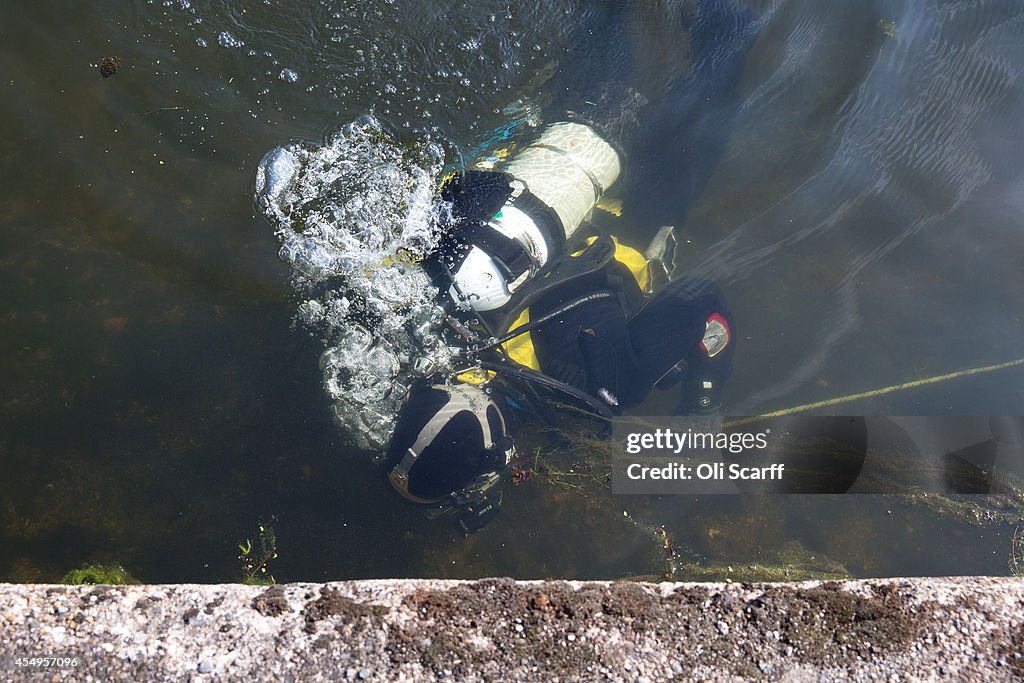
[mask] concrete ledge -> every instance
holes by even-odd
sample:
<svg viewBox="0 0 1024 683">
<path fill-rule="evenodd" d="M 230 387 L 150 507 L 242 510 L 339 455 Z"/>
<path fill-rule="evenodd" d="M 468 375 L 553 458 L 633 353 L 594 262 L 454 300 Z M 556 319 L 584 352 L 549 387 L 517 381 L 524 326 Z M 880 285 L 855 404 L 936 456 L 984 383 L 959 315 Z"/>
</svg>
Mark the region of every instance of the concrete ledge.
<svg viewBox="0 0 1024 683">
<path fill-rule="evenodd" d="M 3 680 L 259 681 L 384 680 L 532 681 L 607 680 L 631 682 L 770 680 L 793 681 L 1024 680 L 1024 580 L 979 577 L 973 578 L 875 580 L 786 584 L 647 584 L 643 583 L 389 580 L 259 587 L 234 585 L 73 586 L 0 584 L 0 655 L 79 655 L 79 667 L 62 671 L 18 669 L 9 656 L 0 661 Z"/>
</svg>

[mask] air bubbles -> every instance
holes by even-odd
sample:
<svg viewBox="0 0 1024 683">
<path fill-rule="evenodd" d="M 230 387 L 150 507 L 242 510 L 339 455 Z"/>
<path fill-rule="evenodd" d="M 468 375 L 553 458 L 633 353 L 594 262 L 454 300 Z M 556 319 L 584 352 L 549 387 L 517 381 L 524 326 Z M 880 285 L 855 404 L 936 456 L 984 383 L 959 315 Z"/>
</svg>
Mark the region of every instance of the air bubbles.
<svg viewBox="0 0 1024 683">
<path fill-rule="evenodd" d="M 279 79 L 287 83 L 293 83 L 297 81 L 299 77 L 298 72 L 293 69 L 289 68 L 285 68 L 280 71 L 278 77 Z"/>
<path fill-rule="evenodd" d="M 206 48 L 207 46 L 207 41 L 200 37 L 196 38 L 195 42 L 198 47 L 202 48 Z"/>
<path fill-rule="evenodd" d="M 243 46 L 245 44 L 227 31 L 222 31 L 218 36 L 218 44 L 225 48 L 235 48 Z"/>
<path fill-rule="evenodd" d="M 444 161 L 444 151 L 437 143 L 404 144 L 371 117 L 363 115 L 320 144 L 294 143 L 268 153 L 258 166 L 256 188 L 257 205 L 273 225 L 281 244 L 280 257 L 292 266 L 295 282 L 308 298 L 298 309 L 298 319 L 328 343 L 320 363 L 335 419 L 357 446 L 377 450 L 385 447 L 406 387 L 423 376 L 424 368 L 445 368 L 451 365 L 451 353 L 435 332 L 444 315 L 435 302 L 436 291 L 417 261 L 433 247 L 436 205 L 434 192 Z M 311 292 L 326 292 L 309 299 Z"/>
</svg>

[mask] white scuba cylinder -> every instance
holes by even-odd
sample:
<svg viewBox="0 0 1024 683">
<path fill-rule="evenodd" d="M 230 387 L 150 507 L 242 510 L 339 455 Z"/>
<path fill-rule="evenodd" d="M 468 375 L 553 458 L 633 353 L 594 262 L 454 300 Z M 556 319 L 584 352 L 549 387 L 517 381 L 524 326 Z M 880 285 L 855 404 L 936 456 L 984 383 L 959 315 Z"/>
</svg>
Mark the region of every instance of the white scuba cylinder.
<svg viewBox="0 0 1024 683">
<path fill-rule="evenodd" d="M 617 151 L 590 127 L 581 123 L 559 122 L 549 126 L 537 141 L 528 146 L 507 162 L 503 168 L 560 217 L 567 239 L 571 237 L 608 188 L 617 180 L 620 172 L 620 161 Z"/>
<path fill-rule="evenodd" d="M 516 290 L 547 265 L 551 255 L 559 251 L 561 244 L 549 244 L 548 240 L 569 240 L 600 199 L 605 190 L 617 180 L 621 168 L 618 152 L 589 126 L 571 122 L 560 122 L 548 126 L 539 138 L 502 165 L 501 169 L 513 178 L 513 196 L 488 223 L 490 227 L 519 244 L 530 257 L 531 267 L 510 282 L 493 256 L 479 246 L 473 246 L 464 260 L 453 274 L 453 283 L 449 292 L 452 299 L 479 312 L 496 310 L 508 303 Z M 539 226 L 535 219 L 514 205 L 515 200 L 526 189 L 559 218 L 563 235 L 553 235 Z"/>
</svg>

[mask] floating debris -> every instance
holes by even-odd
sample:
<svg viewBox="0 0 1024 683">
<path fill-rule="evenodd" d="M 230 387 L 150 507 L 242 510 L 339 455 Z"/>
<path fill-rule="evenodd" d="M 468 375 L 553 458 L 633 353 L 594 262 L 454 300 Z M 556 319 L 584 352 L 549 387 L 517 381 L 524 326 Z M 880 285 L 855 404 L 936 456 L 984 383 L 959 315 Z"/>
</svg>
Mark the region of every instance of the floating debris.
<svg viewBox="0 0 1024 683">
<path fill-rule="evenodd" d="M 121 66 L 123 60 L 118 56 L 111 56 L 105 57 L 100 61 L 100 74 L 104 79 L 117 73 Z"/>
</svg>

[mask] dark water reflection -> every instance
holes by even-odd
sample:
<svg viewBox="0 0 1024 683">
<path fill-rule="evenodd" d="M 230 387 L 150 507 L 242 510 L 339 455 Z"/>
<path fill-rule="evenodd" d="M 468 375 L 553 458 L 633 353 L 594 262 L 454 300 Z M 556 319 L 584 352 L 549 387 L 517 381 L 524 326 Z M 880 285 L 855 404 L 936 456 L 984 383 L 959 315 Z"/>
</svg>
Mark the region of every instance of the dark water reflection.
<svg viewBox="0 0 1024 683">
<path fill-rule="evenodd" d="M 7 143 L 0 157 L 5 196 L 0 234 L 0 369 L 0 580 L 53 580 L 83 562 L 120 562 L 145 581 L 228 580 L 238 576 L 237 544 L 273 515 L 280 556 L 270 567 L 280 580 L 416 575 L 617 576 L 658 573 L 662 554 L 649 529 L 663 523 L 689 560 L 736 565 L 778 562 L 778 549 L 791 540 L 858 575 L 1005 573 L 1010 525 L 977 526 L 922 505 L 874 496 L 624 500 L 580 495 L 534 482 L 506 493 L 506 508 L 491 527 L 467 540 L 398 506 L 366 457 L 340 449 L 317 372 L 318 343 L 292 327 L 295 297 L 269 227 L 254 217 L 250 201 L 254 164 L 267 149 L 374 111 L 398 130 L 428 132 L 467 150 L 479 134 L 509 121 L 502 108 L 524 96 L 543 104 L 546 118 L 580 105 L 605 82 L 627 84 L 647 99 L 621 187 L 625 216 L 609 226 L 640 243 L 664 223 L 686 229 L 685 267 L 720 280 L 741 327 L 741 347 L 728 397 L 732 414 L 754 413 L 1016 358 L 1024 347 L 1021 136 L 1024 10 L 1018 2 L 766 2 L 545 3 L 524 7 L 495 2 L 324 2 L 306 4 L 229 2 L 49 3 L 0 7 L 5 36 L 0 122 Z M 1018 368 L 850 403 L 841 409 L 856 414 L 1023 414 L 1024 372 Z M 100 80 L 96 63 L 110 53 L 124 59 L 117 75 Z"/>
</svg>

